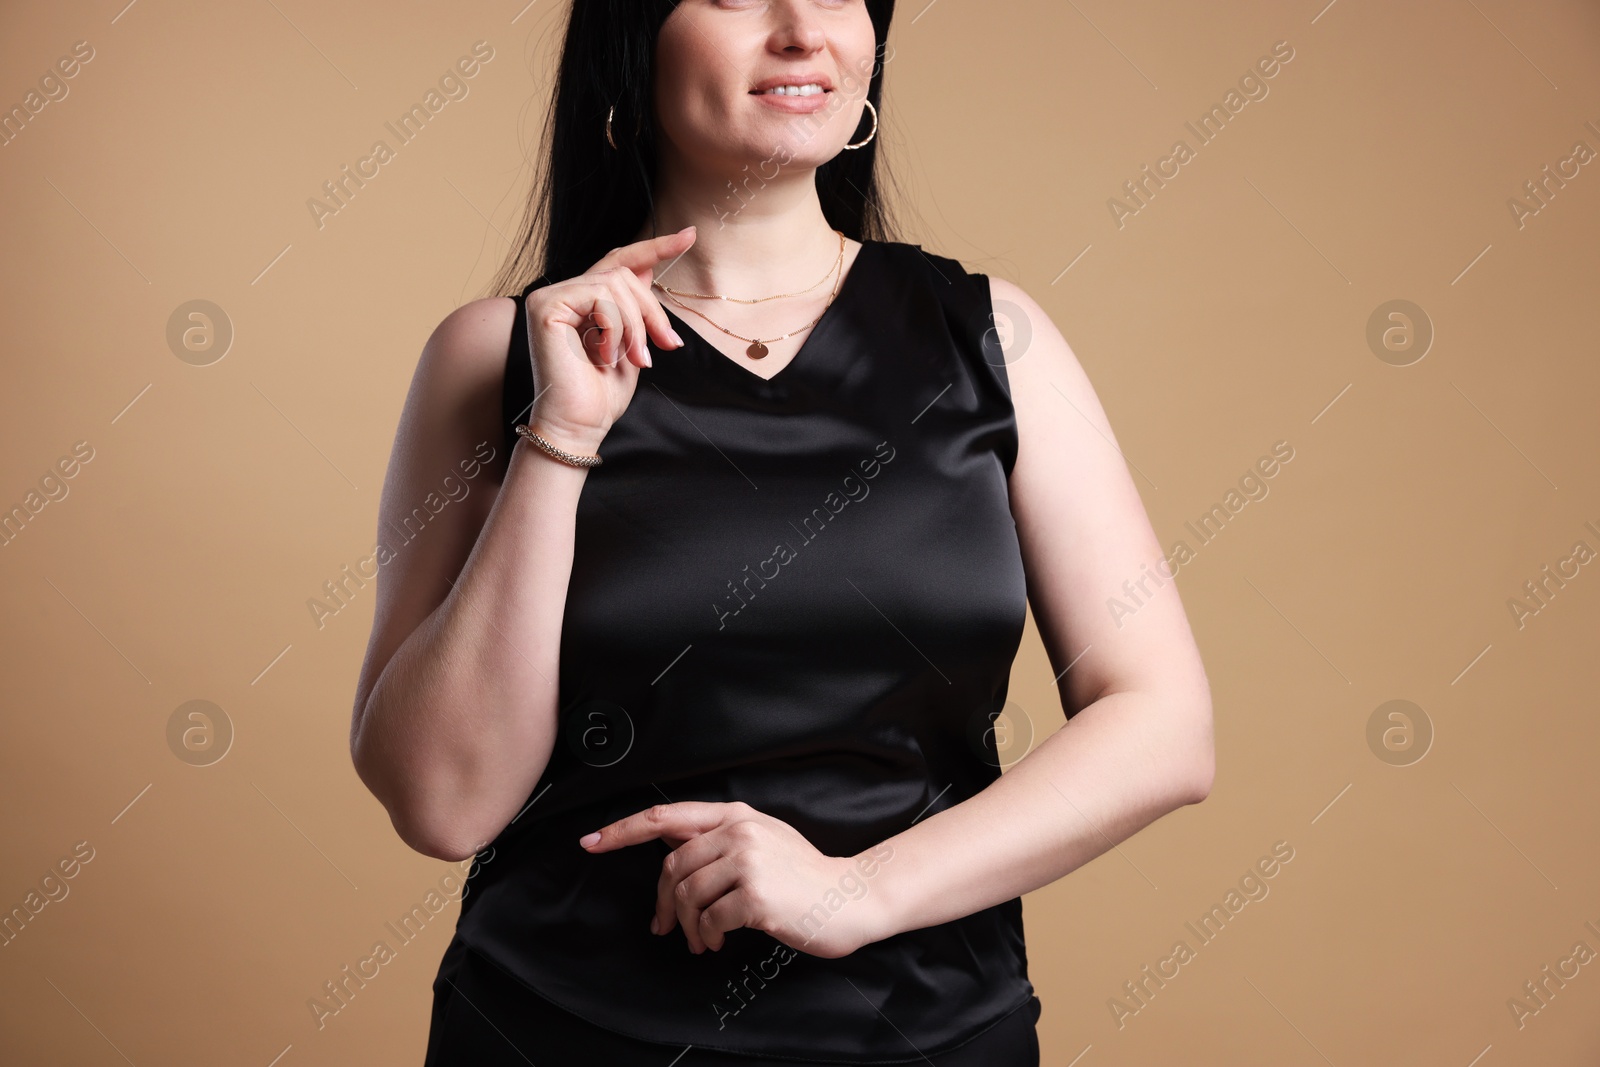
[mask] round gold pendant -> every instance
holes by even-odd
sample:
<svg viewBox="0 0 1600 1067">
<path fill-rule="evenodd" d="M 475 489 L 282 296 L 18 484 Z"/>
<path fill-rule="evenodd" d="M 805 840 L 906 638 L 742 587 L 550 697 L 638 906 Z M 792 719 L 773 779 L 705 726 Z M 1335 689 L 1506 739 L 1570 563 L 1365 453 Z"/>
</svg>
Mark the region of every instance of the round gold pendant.
<svg viewBox="0 0 1600 1067">
<path fill-rule="evenodd" d="M 757 341 L 750 344 L 747 349 L 747 355 L 752 359 L 759 359 L 763 358 L 769 354 L 769 350 L 766 345 Z"/>
</svg>

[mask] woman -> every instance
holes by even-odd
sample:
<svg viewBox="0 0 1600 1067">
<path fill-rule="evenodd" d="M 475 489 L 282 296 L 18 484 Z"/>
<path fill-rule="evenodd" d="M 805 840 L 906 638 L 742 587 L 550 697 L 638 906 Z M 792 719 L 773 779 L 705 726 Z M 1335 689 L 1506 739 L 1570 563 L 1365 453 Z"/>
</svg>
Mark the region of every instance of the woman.
<svg viewBox="0 0 1600 1067">
<path fill-rule="evenodd" d="M 427 1064 L 658 1064 L 897 1063 L 1037 1065 L 1039 1001 L 1028 978 L 1019 896 L 1061 877 L 1167 812 L 1206 796 L 1213 774 L 1209 688 L 1174 586 L 1156 574 L 1162 554 L 1094 393 L 1060 332 L 1020 288 L 886 235 L 873 157 L 891 0 L 574 0 L 560 72 L 543 193 L 544 269 L 517 297 L 475 300 L 447 316 L 425 346 L 400 423 L 381 504 L 381 525 L 430 527 L 385 562 L 351 726 L 354 765 L 410 847 L 436 858 L 476 860 L 437 982 Z M 995 732 L 1030 599 L 1071 721 L 1001 775 Z M 477 490 L 430 518 L 420 507 L 442 471 L 493 452 Z M 1003 340 L 992 327 L 996 307 L 1015 320 Z"/>
</svg>

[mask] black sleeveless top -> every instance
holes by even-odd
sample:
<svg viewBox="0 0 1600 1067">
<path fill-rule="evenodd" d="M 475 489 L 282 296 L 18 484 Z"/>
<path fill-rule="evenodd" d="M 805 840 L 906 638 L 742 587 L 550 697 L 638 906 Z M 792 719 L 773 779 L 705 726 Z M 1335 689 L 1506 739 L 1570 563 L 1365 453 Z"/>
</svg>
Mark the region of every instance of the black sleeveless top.
<svg viewBox="0 0 1600 1067">
<path fill-rule="evenodd" d="M 474 862 L 456 936 L 565 1010 L 633 1038 L 744 1053 L 850 1063 L 907 1063 L 964 1042 L 1028 1000 L 1034 990 L 1028 978 L 1020 897 L 948 923 L 898 934 L 835 960 L 811 956 L 752 928 L 729 931 L 721 951 L 692 954 L 680 929 L 661 937 L 649 931 L 666 844 L 656 841 L 589 855 L 578 837 L 662 801 L 742 801 L 793 826 L 827 856 L 852 856 L 977 793 L 1000 774 L 991 721 L 1002 709 L 1025 618 L 1026 583 L 1006 484 L 1019 447 L 1002 352 L 992 326 L 988 278 L 910 243 L 867 241 L 800 350 L 770 382 L 734 363 L 669 310 L 684 348 L 652 351 L 630 404 L 604 438 L 577 503 L 575 553 L 560 640 L 560 733 L 549 764 L 520 813 Z M 507 449 L 533 398 L 526 313 L 519 299 L 502 400 Z"/>
</svg>

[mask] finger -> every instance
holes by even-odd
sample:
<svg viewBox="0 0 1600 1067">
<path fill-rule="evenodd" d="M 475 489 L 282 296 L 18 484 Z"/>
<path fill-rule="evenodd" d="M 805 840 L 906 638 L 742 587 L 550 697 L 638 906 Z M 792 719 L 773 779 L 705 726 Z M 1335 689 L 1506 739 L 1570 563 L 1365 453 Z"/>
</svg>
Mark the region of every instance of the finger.
<svg viewBox="0 0 1600 1067">
<path fill-rule="evenodd" d="M 626 358 L 636 366 L 642 368 L 649 365 L 646 328 L 643 311 L 640 305 L 640 295 L 635 287 L 638 279 L 630 270 L 615 267 L 603 273 L 621 310 L 625 323 L 619 343 L 618 359 Z"/>
<path fill-rule="evenodd" d="M 592 853 L 619 847 L 672 836 L 687 840 L 721 825 L 724 821 L 740 814 L 745 805 L 719 802 L 686 801 L 659 804 L 601 827 L 594 833 L 600 836 L 587 835 L 578 842 Z"/>
<path fill-rule="evenodd" d="M 724 854 L 717 842 L 716 835 L 702 834 L 683 842 L 664 858 L 658 880 L 655 919 L 655 932 L 662 935 L 670 932 L 676 920 L 676 891 L 679 884 L 705 867 L 720 860 Z"/>
<path fill-rule="evenodd" d="M 699 917 L 699 936 L 713 951 L 720 950 L 725 943 L 725 934 L 729 931 L 747 926 L 755 928 L 755 919 L 749 893 L 742 885 L 725 893 L 702 910 Z"/>
<path fill-rule="evenodd" d="M 609 295 L 609 288 L 601 286 L 606 295 L 597 297 L 590 309 L 587 322 L 580 332 L 582 351 L 594 367 L 603 368 L 613 365 L 617 357 L 614 353 L 620 347 L 623 322 L 619 308 Z"/>
<path fill-rule="evenodd" d="M 646 270 L 642 276 L 631 271 L 621 272 L 624 279 L 629 282 L 638 299 L 638 304 L 645 327 L 658 346 L 664 349 L 672 349 L 680 347 L 685 343 L 675 330 L 665 310 L 650 285 L 652 271 Z"/>
<path fill-rule="evenodd" d="M 591 271 L 614 266 L 622 266 L 636 272 L 652 269 L 661 262 L 675 258 L 692 246 L 696 238 L 696 228 L 691 225 L 675 233 L 648 239 L 622 246 L 609 252 L 591 267 Z"/>
<path fill-rule="evenodd" d="M 603 298 L 601 291 L 592 281 L 579 277 L 556 283 L 544 290 L 529 295 L 526 306 L 531 328 L 536 323 L 542 328 L 569 327 L 575 334 L 575 355 L 593 363 L 591 347 L 599 343 L 600 335 L 592 319 L 592 312 L 596 303 Z"/>
<path fill-rule="evenodd" d="M 608 349 L 618 334 L 622 318 L 613 289 L 600 280 L 592 278 L 575 278 L 562 283 L 558 302 L 543 314 L 546 325 L 566 324 L 575 331 L 577 354 L 595 367 L 606 366 Z"/>
<path fill-rule="evenodd" d="M 701 917 L 702 911 L 739 886 L 739 873 L 737 867 L 728 860 L 718 860 L 697 870 L 679 882 L 673 893 L 673 907 L 691 948 L 696 954 L 703 953 L 709 946 L 703 932 Z M 720 947 L 722 940 L 719 935 L 715 944 Z"/>
</svg>

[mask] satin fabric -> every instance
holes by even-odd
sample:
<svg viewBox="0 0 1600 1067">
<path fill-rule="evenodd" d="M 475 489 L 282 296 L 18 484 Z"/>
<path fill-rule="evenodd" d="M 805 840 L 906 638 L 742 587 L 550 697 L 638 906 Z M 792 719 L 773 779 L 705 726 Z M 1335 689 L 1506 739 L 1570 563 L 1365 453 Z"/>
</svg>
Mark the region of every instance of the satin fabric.
<svg viewBox="0 0 1600 1067">
<path fill-rule="evenodd" d="M 1025 617 L 1026 583 L 1006 485 L 1018 444 L 1003 356 L 993 329 L 988 278 L 913 244 L 867 241 L 803 347 L 770 382 L 732 361 L 669 309 L 683 349 L 655 347 L 629 406 L 605 437 L 577 504 L 576 544 L 560 646 L 560 739 L 526 805 L 471 868 L 456 937 L 560 1007 L 603 1028 L 638 1039 L 750 1054 L 847 1063 L 900 1063 L 909 1043 L 926 1054 L 955 1046 L 1031 998 L 1018 897 L 948 923 L 901 933 L 834 960 L 795 951 L 761 930 L 733 930 L 721 951 L 691 954 L 680 929 L 659 937 L 649 931 L 666 844 L 655 841 L 591 856 L 576 839 L 609 822 L 665 801 L 742 801 L 793 826 L 826 855 L 853 857 L 976 793 L 1000 775 L 991 722 L 1002 708 Z M 533 400 L 526 317 L 519 300 L 502 405 L 508 449 Z M 858 905 L 893 858 L 818 897 L 811 930 Z"/>
<path fill-rule="evenodd" d="M 557 1008 L 477 952 L 456 941 L 450 949 L 461 957 L 450 976 L 435 981 L 432 1021 L 423 1067 L 592 1067 L 774 1067 L 822 1067 L 827 1061 L 780 1060 L 701 1048 L 639 1041 L 593 1025 Z M 927 1067 L 1039 1067 L 1041 1056 L 1036 1024 L 1043 1006 L 1035 996 L 956 1048 L 925 1056 L 907 1042 L 908 1062 Z"/>
</svg>

